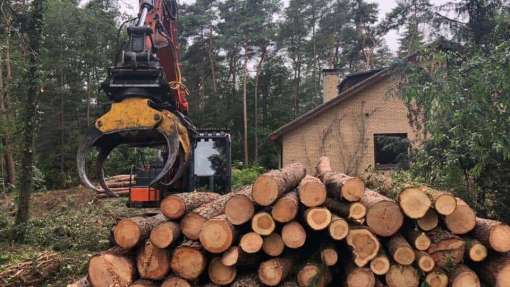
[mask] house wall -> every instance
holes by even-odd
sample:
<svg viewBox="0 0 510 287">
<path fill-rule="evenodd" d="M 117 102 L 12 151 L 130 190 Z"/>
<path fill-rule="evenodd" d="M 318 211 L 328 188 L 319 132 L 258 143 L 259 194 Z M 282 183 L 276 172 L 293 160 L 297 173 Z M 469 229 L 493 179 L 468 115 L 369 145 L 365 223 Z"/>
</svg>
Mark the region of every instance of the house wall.
<svg viewBox="0 0 510 287">
<path fill-rule="evenodd" d="M 402 100 L 390 93 L 393 83 L 390 76 L 366 88 L 357 94 L 295 129 L 285 134 L 282 138 L 282 166 L 295 162 L 300 162 L 306 165 L 308 173 L 313 174 L 319 158 L 324 155 L 330 158 L 334 170 L 354 175 L 359 174 L 368 168 L 374 166 L 374 134 L 385 133 L 407 133 L 412 144 L 416 144 L 419 140 L 416 132 L 408 122 L 408 110 Z"/>
</svg>

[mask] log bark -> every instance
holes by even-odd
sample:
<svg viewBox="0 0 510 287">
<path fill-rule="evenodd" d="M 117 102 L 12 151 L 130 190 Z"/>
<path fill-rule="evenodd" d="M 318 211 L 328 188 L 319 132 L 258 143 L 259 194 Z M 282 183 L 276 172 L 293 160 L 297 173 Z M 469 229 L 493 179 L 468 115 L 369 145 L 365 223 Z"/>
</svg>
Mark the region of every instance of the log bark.
<svg viewBox="0 0 510 287">
<path fill-rule="evenodd" d="M 457 206 L 457 202 L 455 196 L 448 192 L 436 190 L 428 187 L 423 187 L 423 189 L 428 195 L 432 200 L 433 206 L 437 213 L 444 216 L 451 215 L 455 210 Z"/>
<path fill-rule="evenodd" d="M 128 249 L 132 248 L 147 238 L 154 227 L 166 221 L 166 217 L 161 214 L 157 214 L 159 215 L 148 217 L 136 217 L 124 219 L 119 222 L 114 228 L 114 240 L 117 245 L 123 248 Z"/>
<path fill-rule="evenodd" d="M 503 253 L 510 251 L 510 226 L 501 222 L 495 220 L 476 218 L 476 225 L 473 231 L 473 236 L 478 239 L 482 243 L 495 251 Z"/>
<path fill-rule="evenodd" d="M 227 201 L 224 210 L 225 214 L 230 222 L 234 225 L 241 225 L 250 221 L 253 216 L 255 212 L 255 207 L 251 196 L 239 194 L 234 196 Z"/>
<path fill-rule="evenodd" d="M 499 287 L 503 287 L 510 286 L 510 255 L 508 254 L 497 256 L 491 256 L 481 263 L 481 265 L 477 267 L 477 272 L 484 281 L 490 285 L 487 286 Z"/>
<path fill-rule="evenodd" d="M 157 286 L 154 282 L 147 280 L 137 280 L 137 281 L 130 285 L 130 287 L 157 287 Z"/>
<path fill-rule="evenodd" d="M 164 222 L 154 228 L 151 232 L 149 237 L 152 244 L 159 248 L 167 248 L 180 237 L 181 234 L 180 225 L 174 222 Z"/>
<path fill-rule="evenodd" d="M 232 283 L 235 279 L 237 275 L 237 269 L 233 266 L 227 266 L 223 264 L 221 258 L 217 257 L 212 259 L 209 265 L 208 270 L 208 275 L 210 280 L 214 283 L 220 285 L 228 285 Z"/>
<path fill-rule="evenodd" d="M 161 202 L 160 207 L 162 214 L 168 218 L 174 220 L 180 219 L 185 213 L 190 212 L 196 208 L 202 205 L 213 201 L 218 199 L 221 195 L 217 193 L 207 192 L 190 192 L 186 193 L 173 194 L 164 198 Z"/>
<path fill-rule="evenodd" d="M 302 247 L 305 243 L 307 237 L 307 233 L 303 227 L 298 221 L 293 221 L 288 223 L 283 226 L 281 236 L 284 243 L 288 248 L 295 249 Z"/>
<path fill-rule="evenodd" d="M 384 248 L 380 248 L 379 252 L 375 258 L 371 260 L 370 264 L 370 268 L 374 274 L 381 276 L 386 274 L 389 270 L 391 266 L 391 264 L 390 260 L 384 250 Z"/>
<path fill-rule="evenodd" d="M 367 229 L 360 226 L 350 227 L 350 230 L 346 240 L 347 245 L 351 247 L 354 258 L 354 263 L 359 267 L 363 267 L 376 257 L 379 252 L 380 248 L 380 243 L 377 237 L 371 232 Z"/>
<path fill-rule="evenodd" d="M 259 252 L 262 248 L 264 240 L 263 240 L 262 236 L 255 232 L 251 232 L 244 234 L 241 238 L 239 243 L 239 247 L 245 252 L 249 254 L 251 254 Z"/>
<path fill-rule="evenodd" d="M 197 278 L 204 272 L 207 262 L 206 258 L 202 250 L 202 247 L 199 242 L 187 240 L 180 244 L 174 251 L 171 261 L 171 268 L 173 272 L 181 278 L 189 280 L 193 280 Z"/>
<path fill-rule="evenodd" d="M 398 201 L 400 206 L 402 210 L 406 216 L 412 219 L 418 219 L 424 217 L 426 213 L 432 206 L 432 202 L 429 197 L 424 191 L 423 189 L 416 187 L 408 187 L 401 191 L 398 196 Z"/>
<path fill-rule="evenodd" d="M 463 260 L 465 249 L 465 242 L 461 238 L 457 236 L 452 234 L 446 230 L 438 228 L 435 229 L 426 233 L 432 241 L 430 248 L 426 251 L 434 260 L 439 267 L 444 268 L 453 264 L 459 264 Z"/>
<path fill-rule="evenodd" d="M 316 207 L 322 205 L 326 200 L 327 195 L 326 188 L 322 182 L 318 178 L 308 175 L 303 178 L 298 186 L 298 192 L 299 200 L 304 206 L 309 207 Z"/>
<path fill-rule="evenodd" d="M 270 235 L 275 230 L 276 226 L 276 225 L 270 213 L 264 212 L 260 212 L 256 214 L 252 218 L 251 222 L 251 226 L 253 231 L 261 235 L 266 236 Z"/>
<path fill-rule="evenodd" d="M 472 208 L 467 205 L 464 201 L 459 198 L 455 198 L 457 199 L 457 207 L 453 213 L 445 217 L 444 221 L 448 229 L 454 234 L 462 235 L 467 233 L 471 231 L 475 228 L 476 224 L 476 215 Z"/>
<path fill-rule="evenodd" d="M 462 264 L 457 266 L 453 273 L 449 276 L 450 282 L 450 286 L 453 287 L 479 287 L 481 286 L 480 281 L 477 274 L 465 265 L 462 265 Z"/>
<path fill-rule="evenodd" d="M 215 217 L 208 220 L 204 223 L 200 232 L 199 239 L 204 249 L 211 253 L 217 254 L 226 251 L 233 243 L 236 237 L 236 231 L 231 223 L 227 219 L 224 214 Z"/>
<path fill-rule="evenodd" d="M 425 251 L 429 248 L 431 244 L 431 240 L 430 239 L 425 232 L 412 228 L 405 231 L 404 234 L 409 243 L 415 248 L 420 251 Z"/>
<path fill-rule="evenodd" d="M 320 207 L 314 207 L 306 210 L 304 214 L 305 221 L 309 227 L 313 230 L 318 231 L 323 230 L 329 227 L 330 224 L 332 219 L 332 215 L 328 208 Z"/>
<path fill-rule="evenodd" d="M 285 195 L 276 201 L 271 211 L 271 214 L 274 220 L 280 223 L 287 223 L 295 219 L 299 209 L 299 203 L 298 199 L 297 192 L 290 192 Z"/>
<path fill-rule="evenodd" d="M 413 248 L 402 235 L 398 234 L 389 239 L 387 244 L 388 252 L 392 257 L 394 261 L 401 265 L 410 265 L 414 262 L 415 258 L 415 253 Z"/>
<path fill-rule="evenodd" d="M 226 194 L 211 202 L 204 204 L 199 207 L 188 213 L 182 218 L 180 223 L 182 232 L 188 239 L 193 240 L 199 240 L 200 232 L 204 223 L 208 220 L 214 217 L 222 214 L 225 206 L 228 200 L 234 196 L 239 194 L 248 196 L 251 192 L 251 187 L 249 186 L 244 188 L 239 191 Z"/>
<path fill-rule="evenodd" d="M 354 267 L 350 267 L 347 272 L 346 283 L 346 287 L 374 287 L 376 282 L 376 279 L 373 272 L 368 268 Z"/>
<path fill-rule="evenodd" d="M 324 183 L 326 187 L 328 194 L 336 198 L 340 198 L 346 201 L 353 202 L 359 201 L 362 197 L 364 193 L 365 189 L 365 184 L 361 179 L 348 176 L 344 174 L 340 173 L 336 173 L 332 170 L 329 158 L 325 157 L 321 157 L 318 164 L 316 168 L 317 175 Z"/>
<path fill-rule="evenodd" d="M 264 284 L 270 286 L 277 286 L 286 279 L 290 272 L 292 267 L 293 261 L 290 257 L 280 257 L 276 258 L 270 259 L 261 263 L 258 270 L 258 276 L 260 281 Z"/>
<path fill-rule="evenodd" d="M 425 278 L 425 282 L 427 283 L 429 287 L 447 287 L 449 283 L 449 279 L 447 274 L 443 271 L 440 269 L 435 269 L 435 270 L 427 274 Z"/>
<path fill-rule="evenodd" d="M 480 262 L 484 260 L 485 260 L 488 255 L 488 251 L 485 245 L 484 245 L 479 241 L 475 239 L 469 238 L 464 238 L 464 239 L 466 243 L 465 254 L 466 252 L 465 257 L 469 260 L 475 262 Z"/>
<path fill-rule="evenodd" d="M 380 194 L 370 190 L 366 190 L 361 201 L 367 208 L 366 223 L 372 232 L 380 236 L 387 237 L 394 235 L 402 226 L 403 224 L 404 217 L 398 205 L 390 199 Z"/>
<path fill-rule="evenodd" d="M 387 285 L 390 287 L 419 287 L 419 276 L 417 270 L 411 266 L 404 266 L 393 264 L 390 268 L 389 272 L 385 276 Z"/>
<path fill-rule="evenodd" d="M 285 246 L 285 245 L 279 233 L 272 233 L 272 234 L 263 238 L 263 244 L 262 248 L 265 254 L 270 255 L 268 256 L 275 257 L 279 256 L 283 253 Z"/>
<path fill-rule="evenodd" d="M 85 276 L 80 279 L 76 281 L 73 283 L 67 285 L 67 287 L 89 287 L 91 286 L 87 276 Z"/>
<path fill-rule="evenodd" d="M 365 218 L 367 211 L 366 207 L 360 202 L 355 202 L 349 203 L 332 199 L 327 199 L 324 206 L 330 210 L 331 212 L 336 214 L 342 217 L 355 220 L 360 220 Z"/>
<path fill-rule="evenodd" d="M 416 221 L 417 225 L 421 230 L 426 231 L 430 231 L 437 227 L 439 222 L 439 219 L 437 214 L 435 210 L 429 209 L 424 217 L 419 219 Z"/>
<path fill-rule="evenodd" d="M 435 267 L 435 262 L 433 258 L 427 253 L 423 251 L 416 251 L 416 262 L 420 270 L 426 273 L 431 272 Z"/>
<path fill-rule="evenodd" d="M 126 254 L 121 248 L 114 248 L 98 254 L 94 256 L 89 260 L 88 273 L 88 279 L 91 286 L 103 287 L 116 286 L 126 287 L 133 283 L 135 278 L 136 268 L 135 263 L 128 257 L 124 255 Z"/>
<path fill-rule="evenodd" d="M 289 165 L 280 170 L 272 170 L 258 177 L 253 186 L 252 196 L 256 203 L 262 206 L 268 206 L 274 203 L 279 197 L 297 187 L 300 182 L 306 175 L 306 168 L 301 164 L 295 163 L 290 165 Z"/>
<path fill-rule="evenodd" d="M 191 284 L 187 281 L 186 280 L 176 276 L 170 276 L 162 283 L 161 287 L 191 287 Z"/>
<path fill-rule="evenodd" d="M 296 277 L 298 285 L 301 287 L 324 287 L 328 285 L 331 281 L 331 276 L 327 268 L 314 263 L 306 263 L 298 272 Z"/>
<path fill-rule="evenodd" d="M 331 238 L 338 241 L 342 240 L 346 238 L 349 232 L 349 225 L 346 220 L 338 216 L 334 215 L 332 215 L 331 222 L 329 226 L 328 231 L 330 235 Z"/>
<path fill-rule="evenodd" d="M 137 256 L 137 269 L 139 274 L 142 279 L 156 280 L 160 280 L 164 279 L 170 270 L 170 257 L 169 253 L 166 249 L 162 249 L 155 246 L 148 240 L 147 243 L 142 247 Z"/>
</svg>

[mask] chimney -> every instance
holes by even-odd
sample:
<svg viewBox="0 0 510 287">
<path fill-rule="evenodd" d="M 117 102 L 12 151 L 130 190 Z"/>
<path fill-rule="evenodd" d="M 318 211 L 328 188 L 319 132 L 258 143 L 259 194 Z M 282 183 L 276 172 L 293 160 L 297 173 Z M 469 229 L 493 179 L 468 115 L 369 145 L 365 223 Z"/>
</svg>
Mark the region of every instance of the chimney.
<svg viewBox="0 0 510 287">
<path fill-rule="evenodd" d="M 339 78 L 338 73 L 339 73 L 337 69 L 324 69 L 323 72 L 323 102 L 325 103 L 333 99 L 338 96 L 338 90 Z"/>
</svg>

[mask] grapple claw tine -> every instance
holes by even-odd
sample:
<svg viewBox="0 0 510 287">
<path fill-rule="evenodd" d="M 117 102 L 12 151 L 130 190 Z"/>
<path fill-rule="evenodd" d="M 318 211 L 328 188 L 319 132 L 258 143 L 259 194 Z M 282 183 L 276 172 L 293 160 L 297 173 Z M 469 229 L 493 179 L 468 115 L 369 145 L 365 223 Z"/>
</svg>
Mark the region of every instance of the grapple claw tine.
<svg viewBox="0 0 510 287">
<path fill-rule="evenodd" d="M 87 175 L 86 168 L 86 158 L 88 154 L 93 148 L 95 143 L 103 134 L 97 129 L 93 128 L 89 132 L 86 139 L 83 144 L 79 147 L 77 157 L 77 165 L 79 176 L 82 182 L 86 187 L 96 191 L 97 192 L 101 191 L 90 181 Z"/>
<path fill-rule="evenodd" d="M 111 197 L 120 197 L 112 191 L 110 190 L 105 181 L 104 175 L 104 171 L 103 166 L 108 156 L 111 152 L 118 144 L 114 144 L 116 145 L 110 145 L 106 147 L 101 148 L 98 156 L 96 160 L 96 174 L 99 180 L 100 185 L 103 189 L 105 193 Z"/>
<path fill-rule="evenodd" d="M 176 161 L 180 146 L 179 141 L 179 137 L 177 133 L 177 127 L 175 126 L 172 133 L 168 135 L 161 131 L 160 132 L 163 137 L 164 137 L 166 144 L 168 156 L 162 169 L 158 175 L 151 181 L 150 186 L 156 185 L 168 174 L 174 165 Z"/>
</svg>

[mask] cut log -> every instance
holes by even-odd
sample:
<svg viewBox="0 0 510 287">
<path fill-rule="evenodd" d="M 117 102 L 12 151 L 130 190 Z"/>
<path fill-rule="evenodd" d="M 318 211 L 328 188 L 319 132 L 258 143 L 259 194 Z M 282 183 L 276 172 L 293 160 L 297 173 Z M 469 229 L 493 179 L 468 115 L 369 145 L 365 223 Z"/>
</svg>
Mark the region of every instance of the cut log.
<svg viewBox="0 0 510 287">
<path fill-rule="evenodd" d="M 262 248 L 265 254 L 270 255 L 268 256 L 275 257 L 279 256 L 283 253 L 285 246 L 285 245 L 281 237 L 278 233 L 272 233 L 272 234 L 268 236 L 263 238 L 263 244 Z"/>
<path fill-rule="evenodd" d="M 409 243 L 415 248 L 420 251 L 425 251 L 429 248 L 431 244 L 431 240 L 430 239 L 426 234 L 425 232 L 420 231 L 416 229 L 410 229 L 405 231 L 405 236 Z"/>
<path fill-rule="evenodd" d="M 310 208 L 305 211 L 304 217 L 307 224 L 310 228 L 317 231 L 322 230 L 328 228 L 330 224 L 332 219 L 332 215 L 330 211 L 326 208 L 322 207 L 313 207 L 315 208 Z"/>
<path fill-rule="evenodd" d="M 316 168 L 317 175 L 324 183 L 326 187 L 328 194 L 335 198 L 340 198 L 346 201 L 353 202 L 359 201 L 362 197 L 364 193 L 365 189 L 365 184 L 361 179 L 348 176 L 344 174 L 340 173 L 336 173 L 332 170 L 329 158 L 325 157 L 321 157 L 318 164 Z"/>
<path fill-rule="evenodd" d="M 360 220 L 365 218 L 367 211 L 366 207 L 362 203 L 358 202 L 347 203 L 345 202 L 332 199 L 327 199 L 325 203 L 325 207 L 329 209 L 331 212 L 343 217 L 355 220 Z"/>
<path fill-rule="evenodd" d="M 212 259 L 209 265 L 208 270 L 209 279 L 214 283 L 220 285 L 227 285 L 232 283 L 235 279 L 237 275 L 237 271 L 235 267 L 231 266 L 225 266 L 219 257 L 217 257 Z"/>
<path fill-rule="evenodd" d="M 370 190 L 366 190 L 361 201 L 367 208 L 366 223 L 372 232 L 379 236 L 388 237 L 393 235 L 402 227 L 404 218 L 399 206 L 390 199 L 380 194 Z"/>
<path fill-rule="evenodd" d="M 435 262 L 433 258 L 427 253 L 423 251 L 416 251 L 416 262 L 420 270 L 426 273 L 431 272 L 435 267 Z"/>
<path fill-rule="evenodd" d="M 173 242 L 179 238 L 181 233 L 180 231 L 180 227 L 177 223 L 173 222 L 165 222 L 160 224 L 153 229 L 150 234 L 150 240 L 156 247 L 161 248 L 166 248 L 170 246 Z"/>
<path fill-rule="evenodd" d="M 234 196 L 227 201 L 225 205 L 224 211 L 227 218 L 233 225 L 241 225 L 246 223 L 250 221 L 253 216 L 255 212 L 255 207 L 251 196 L 239 194 Z"/>
<path fill-rule="evenodd" d="M 164 279 L 170 270 L 170 256 L 167 250 L 165 249 L 158 248 L 148 241 L 141 249 L 137 256 L 137 267 L 139 275 L 142 279 L 159 280 Z"/>
<path fill-rule="evenodd" d="M 187 281 L 183 279 L 176 276 L 170 276 L 162 283 L 161 287 L 191 287 L 190 283 Z"/>
<path fill-rule="evenodd" d="M 465 242 L 460 237 L 456 236 L 445 230 L 440 228 L 437 228 L 427 233 L 432 242 L 427 252 L 434 260 L 439 267 L 444 268 L 460 263 L 463 259 L 465 250 Z"/>
<path fill-rule="evenodd" d="M 275 229 L 276 225 L 270 213 L 264 212 L 259 212 L 253 216 L 251 223 L 252 230 L 257 233 L 261 235 L 266 236 L 270 235 Z"/>
<path fill-rule="evenodd" d="M 130 287 L 156 287 L 159 286 L 154 283 L 154 282 L 147 280 L 137 280 L 137 281 L 130 285 Z"/>
<path fill-rule="evenodd" d="M 295 249 L 302 247 L 305 243 L 307 235 L 306 231 L 300 223 L 296 221 L 293 221 L 288 223 L 283 226 L 281 236 L 284 243 L 288 248 Z"/>
<path fill-rule="evenodd" d="M 386 274 L 389 270 L 391 265 L 391 263 L 383 248 L 381 247 L 379 251 L 379 252 L 375 258 L 371 260 L 370 264 L 370 268 L 374 274 L 379 275 L 381 276 Z"/>
<path fill-rule="evenodd" d="M 136 267 L 134 262 L 130 258 L 126 257 L 124 252 L 119 248 L 114 248 L 112 249 L 93 256 L 89 259 L 88 274 L 88 279 L 91 286 L 100 287 L 119 286 L 126 287 L 133 283 L 136 271 Z"/>
<path fill-rule="evenodd" d="M 300 287 L 323 287 L 328 285 L 331 281 L 331 277 L 328 269 L 323 267 L 322 268 L 318 265 L 313 263 L 307 263 L 298 271 L 297 278 L 297 282 Z"/>
<path fill-rule="evenodd" d="M 428 195 L 424 191 L 423 189 L 416 187 L 410 187 L 406 188 L 399 193 L 398 198 L 399 205 L 406 216 L 412 219 L 418 219 L 424 217 L 426 213 L 432 205 L 432 203 Z"/>
<path fill-rule="evenodd" d="M 326 200 L 327 195 L 326 191 L 326 187 L 324 185 L 321 180 L 315 177 L 308 175 L 303 178 L 298 186 L 298 192 L 299 200 L 304 206 L 309 207 L 316 207 L 322 205 Z"/>
<path fill-rule="evenodd" d="M 430 231 L 437 227 L 439 222 L 438 216 L 435 210 L 429 209 L 423 218 L 418 219 L 416 222 L 419 228 L 424 231 Z"/>
<path fill-rule="evenodd" d="M 455 198 L 457 199 L 457 207 L 453 213 L 445 217 L 444 221 L 448 229 L 454 234 L 462 235 L 467 233 L 471 231 L 475 228 L 476 224 L 476 215 L 472 208 L 467 205 L 464 201 L 459 198 Z"/>
<path fill-rule="evenodd" d="M 287 257 L 281 257 L 270 259 L 261 263 L 258 270 L 258 276 L 260 281 L 264 284 L 270 286 L 277 286 L 285 280 L 292 268 L 293 259 Z"/>
<path fill-rule="evenodd" d="M 171 261 L 171 267 L 172 271 L 180 277 L 189 280 L 193 280 L 197 278 L 204 272 L 207 262 L 205 257 L 202 251 L 202 247 L 199 242 L 191 241 L 187 240 L 180 244 L 174 251 Z"/>
<path fill-rule="evenodd" d="M 276 201 L 272 209 L 271 214 L 274 220 L 280 223 L 286 223 L 294 220 L 298 212 L 299 208 L 299 203 L 298 199 L 297 192 L 290 192 L 285 195 Z"/>
<path fill-rule="evenodd" d="M 216 254 L 221 253 L 227 250 L 233 243 L 235 239 L 236 235 L 235 229 L 232 225 L 227 219 L 225 215 L 223 214 L 210 219 L 205 222 L 202 227 L 199 237 L 200 242 L 206 251 Z"/>
<path fill-rule="evenodd" d="M 306 175 L 306 168 L 301 164 L 295 163 L 290 165 L 289 165 L 280 170 L 272 170 L 258 177 L 253 185 L 252 196 L 256 203 L 262 206 L 268 206 L 274 203 L 281 196 L 297 187 L 300 182 Z"/>
<path fill-rule="evenodd" d="M 222 262 L 223 265 L 228 266 L 232 266 L 236 265 L 239 259 L 241 253 L 243 252 L 239 246 L 231 246 L 228 250 L 224 252 L 221 258 Z"/>
<path fill-rule="evenodd" d="M 458 265 L 453 273 L 449 276 L 450 282 L 450 286 L 453 287 L 479 287 L 481 286 L 480 281 L 477 274 L 465 265 Z"/>
<path fill-rule="evenodd" d="M 425 278 L 425 282 L 427 283 L 429 287 L 447 287 L 449 282 L 449 279 L 446 273 L 439 269 L 435 269 L 435 270 L 427 274 Z"/>
<path fill-rule="evenodd" d="M 232 287 L 262 287 L 263 285 L 259 282 L 257 274 L 250 274 L 252 273 L 238 277 L 236 280 L 231 286 Z"/>
<path fill-rule="evenodd" d="M 148 217 L 136 217 L 124 219 L 119 222 L 114 228 L 114 240 L 117 245 L 123 248 L 128 249 L 135 247 L 139 243 L 144 241 L 149 235 L 152 229 L 156 226 L 166 221 L 166 217 L 161 214 L 157 214 L 159 215 Z"/>
<path fill-rule="evenodd" d="M 415 253 L 413 248 L 402 235 L 398 234 L 389 239 L 387 245 L 388 251 L 391 256 L 395 262 L 401 265 L 410 265 L 414 262 L 415 258 Z"/>
<path fill-rule="evenodd" d="M 112 181 L 128 181 L 132 179 L 134 180 L 135 178 L 134 176 L 127 174 L 129 175 L 117 175 L 105 178 L 106 183 L 107 182 Z"/>
<path fill-rule="evenodd" d="M 334 245 L 327 245 L 323 247 L 322 246 L 320 256 L 321 254 L 321 261 L 325 266 L 329 267 L 333 266 L 337 264 L 339 258 L 338 253 Z"/>
<path fill-rule="evenodd" d="M 373 272 L 368 268 L 365 268 L 357 267 L 355 268 L 348 268 L 346 282 L 346 287 L 374 287 L 376 279 Z"/>
<path fill-rule="evenodd" d="M 240 240 L 239 247 L 245 252 L 249 254 L 257 253 L 258 252 L 262 249 L 263 243 L 263 238 L 258 233 L 254 232 L 250 232 L 243 235 Z"/>
<path fill-rule="evenodd" d="M 346 220 L 338 216 L 334 215 L 332 215 L 331 222 L 329 226 L 328 231 L 332 239 L 337 240 L 337 241 L 342 240 L 346 238 L 349 232 L 349 225 Z"/>
<path fill-rule="evenodd" d="M 510 286 L 510 257 L 509 253 L 504 255 L 496 256 L 491 256 L 481 263 L 477 270 L 477 274 L 490 286 L 495 287 L 505 287 Z"/>
<path fill-rule="evenodd" d="M 493 220 L 488 219 L 476 218 L 476 226 L 473 232 L 473 236 L 479 240 L 485 245 L 498 252 L 504 253 L 510 251 L 510 226 L 501 222 Z"/>
<path fill-rule="evenodd" d="M 385 276 L 387 285 L 390 287 L 418 287 L 420 282 L 418 273 L 416 269 L 411 266 L 403 266 L 395 264 L 392 264 L 389 271 Z"/>
<path fill-rule="evenodd" d="M 195 209 L 202 205 L 213 201 L 218 199 L 221 195 L 217 193 L 207 192 L 190 192 L 186 193 L 173 194 L 164 198 L 161 202 L 160 207 L 162 214 L 168 218 L 174 220 L 180 219 L 185 213 L 190 212 Z"/>
<path fill-rule="evenodd" d="M 189 240 L 199 240 L 200 232 L 204 223 L 208 220 L 223 213 L 224 208 L 227 201 L 231 198 L 236 195 L 244 195 L 248 196 L 251 192 L 251 186 L 249 186 L 244 188 L 237 192 L 233 192 L 223 195 L 217 199 L 208 203 L 204 204 L 199 207 L 188 213 L 182 218 L 180 223 L 182 232 Z"/>
<path fill-rule="evenodd" d="M 457 206 L 457 202 L 455 196 L 449 192 L 441 191 L 436 190 L 428 187 L 423 187 L 423 189 L 429 196 L 432 200 L 434 209 L 436 210 L 438 214 L 445 216 L 450 215 L 454 212 Z"/>
<path fill-rule="evenodd" d="M 475 239 L 469 238 L 464 238 L 464 239 L 466 243 L 465 253 L 466 251 L 465 257 L 471 261 L 476 262 L 480 262 L 484 260 L 488 255 L 488 251 L 486 247 L 479 241 Z"/>
<path fill-rule="evenodd" d="M 80 279 L 76 281 L 73 283 L 67 285 L 66 287 L 89 287 L 91 286 L 87 276 L 85 276 Z"/>
<path fill-rule="evenodd" d="M 346 239 L 346 243 L 351 247 L 354 257 L 354 263 L 359 267 L 363 267 L 379 254 L 380 244 L 378 238 L 367 229 L 363 227 L 350 227 L 349 233 Z"/>
</svg>

